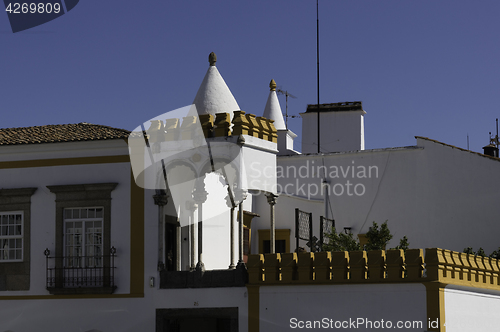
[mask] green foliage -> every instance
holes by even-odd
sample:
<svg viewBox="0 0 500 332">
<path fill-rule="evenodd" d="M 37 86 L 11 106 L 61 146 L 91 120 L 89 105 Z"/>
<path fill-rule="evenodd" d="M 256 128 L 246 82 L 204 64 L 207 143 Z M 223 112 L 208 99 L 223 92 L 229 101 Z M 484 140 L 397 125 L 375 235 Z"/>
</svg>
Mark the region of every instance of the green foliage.
<svg viewBox="0 0 500 332">
<path fill-rule="evenodd" d="M 498 249 L 492 252 L 489 256 L 489 257 L 497 259 L 500 259 L 500 246 Z"/>
<path fill-rule="evenodd" d="M 475 253 L 472 248 L 473 247 L 466 247 L 468 248 L 464 248 L 463 252 L 467 254 L 471 254 L 475 255 Z"/>
<path fill-rule="evenodd" d="M 405 235 L 400 241 L 399 245 L 394 248 L 395 249 L 403 249 L 405 252 L 408 248 L 409 250 L 409 242 L 407 237 Z"/>
<path fill-rule="evenodd" d="M 366 237 L 368 241 L 366 245 L 362 248 L 357 239 L 354 238 L 352 234 L 337 233 L 335 227 L 333 227 L 331 233 L 325 235 L 329 240 L 329 244 L 324 244 L 322 248 L 323 251 L 344 251 L 367 250 L 384 250 L 387 244 L 393 237 L 387 225 L 387 220 L 379 227 L 375 221 L 366 234 Z M 409 246 L 408 238 L 405 236 L 400 240 L 400 244 L 395 248 L 406 250 Z"/>
<path fill-rule="evenodd" d="M 486 257 L 486 255 L 483 248 L 481 247 L 480 247 L 476 254 L 477 256 Z"/>
<path fill-rule="evenodd" d="M 354 239 L 352 234 L 337 233 L 335 227 L 332 227 L 331 233 L 324 235 L 329 239 L 329 243 L 323 245 L 323 251 L 350 251 L 361 250 L 359 243 Z"/>
<path fill-rule="evenodd" d="M 367 240 L 368 238 L 368 243 L 364 246 L 364 250 L 384 250 L 386 245 L 393 237 L 387 225 L 387 220 L 379 228 L 377 223 L 373 222 L 373 225 L 369 229 L 369 230 L 366 234 Z"/>
<path fill-rule="evenodd" d="M 466 248 L 464 248 L 463 252 L 469 254 L 483 257 L 487 257 L 487 256 L 483 248 L 481 246 L 476 253 L 471 246 Z M 499 246 L 498 250 L 493 251 L 488 257 L 499 259 L 500 259 L 500 248 Z"/>
</svg>

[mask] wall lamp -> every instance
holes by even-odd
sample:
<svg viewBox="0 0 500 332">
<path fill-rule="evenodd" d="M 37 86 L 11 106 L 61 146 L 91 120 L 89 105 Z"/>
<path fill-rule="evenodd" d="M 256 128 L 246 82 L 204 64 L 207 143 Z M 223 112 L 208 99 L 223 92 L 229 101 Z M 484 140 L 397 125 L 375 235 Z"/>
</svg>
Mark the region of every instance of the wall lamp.
<svg viewBox="0 0 500 332">
<path fill-rule="evenodd" d="M 344 227 L 344 230 L 345 234 L 350 235 L 348 234 L 352 234 L 351 229 L 353 228 L 349 227 Z"/>
</svg>

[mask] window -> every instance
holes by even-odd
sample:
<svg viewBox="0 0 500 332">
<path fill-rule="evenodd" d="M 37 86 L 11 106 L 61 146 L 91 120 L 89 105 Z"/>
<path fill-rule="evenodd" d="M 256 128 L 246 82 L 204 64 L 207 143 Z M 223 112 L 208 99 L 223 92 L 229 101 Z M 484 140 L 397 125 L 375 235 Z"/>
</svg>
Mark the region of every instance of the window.
<svg viewBox="0 0 500 332">
<path fill-rule="evenodd" d="M 285 253 L 287 252 L 286 247 L 286 240 L 276 240 L 275 243 L 275 253 Z M 270 240 L 264 240 L 263 243 L 263 248 L 264 246 L 263 253 L 266 254 L 267 254 L 271 252 L 270 248 L 271 244 Z"/>
<path fill-rule="evenodd" d="M 55 207 L 56 211 L 55 230 L 55 249 L 48 247 L 52 255 L 47 258 L 47 288 L 51 294 L 70 294 L 79 293 L 94 294 L 113 293 L 116 287 L 114 283 L 114 256 L 115 250 L 111 245 L 111 193 L 116 187 L 118 183 L 96 183 L 90 184 L 47 186 L 50 191 L 55 194 Z"/>
<path fill-rule="evenodd" d="M 10 291 L 29 290 L 30 286 L 30 235 L 31 197 L 38 188 L 9 188 L 7 189 L 0 189 L 0 291 Z"/>
<path fill-rule="evenodd" d="M 290 252 L 290 229 L 275 229 L 275 253 L 286 253 Z M 258 229 L 259 241 L 259 253 L 261 254 L 270 253 L 270 229 Z"/>
<path fill-rule="evenodd" d="M 65 247 L 64 253 L 65 261 L 65 267 L 74 267 L 83 268 L 102 267 L 103 243 L 103 207 L 93 207 L 91 208 L 68 208 L 64 209 Z"/>
<path fill-rule="evenodd" d="M 23 212 L 19 211 L 14 212 L 0 212 L 0 262 L 17 262 L 23 260 Z"/>
</svg>

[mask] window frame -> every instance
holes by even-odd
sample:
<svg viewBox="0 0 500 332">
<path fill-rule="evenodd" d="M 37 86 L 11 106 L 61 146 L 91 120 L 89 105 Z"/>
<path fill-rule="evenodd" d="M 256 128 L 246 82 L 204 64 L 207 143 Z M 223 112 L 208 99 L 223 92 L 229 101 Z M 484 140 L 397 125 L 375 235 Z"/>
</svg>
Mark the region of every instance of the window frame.
<svg viewBox="0 0 500 332">
<path fill-rule="evenodd" d="M 0 264 L 0 291 L 17 291 L 30 289 L 30 280 L 31 230 L 31 198 L 37 189 L 36 187 L 29 187 L 25 188 L 4 188 L 0 189 L 0 212 L 4 213 L 23 211 L 22 234 L 23 232 L 22 251 L 22 260 L 10 261 L 2 261 Z"/>
<path fill-rule="evenodd" d="M 65 267 L 82 268 L 103 268 L 102 258 L 105 254 L 104 249 L 104 207 L 100 206 L 92 206 L 90 207 L 78 207 L 64 208 L 63 211 L 64 227 L 63 236 L 64 247 L 63 251 L 65 259 L 64 262 Z M 82 222 L 81 233 L 81 255 L 68 254 L 68 224 Z M 100 243 L 98 243 L 100 253 L 98 255 L 89 253 L 88 249 L 89 243 L 88 243 L 87 223 L 100 222 Z M 97 209 L 101 209 L 101 217 L 93 216 L 95 217 L 84 217 L 80 216 L 77 218 L 66 218 L 66 212 L 69 210 L 80 210 L 79 215 L 83 209 L 89 210 L 92 209 L 97 213 Z M 85 256 L 85 260 L 79 260 L 84 264 L 77 264 L 81 266 L 67 266 L 68 262 L 68 258 L 81 258 Z M 94 256 L 94 258 L 100 258 L 98 266 L 94 263 L 93 266 L 89 266 L 89 260 L 90 256 Z M 75 235 L 77 233 L 71 233 L 71 235 Z M 97 246 L 93 242 L 91 245 Z M 72 248 L 76 247 L 73 243 Z M 91 227 L 95 229 L 95 226 Z M 95 232 L 91 233 L 95 235 Z"/>
<path fill-rule="evenodd" d="M 23 262 L 24 258 L 24 211 L 19 210 L 17 211 L 0 211 L 0 264 L 14 262 Z M 21 220 L 20 224 L 21 228 L 21 235 L 2 235 L 2 229 L 4 226 L 1 220 L 3 215 L 21 215 Z M 1 259 L 5 253 L 2 251 L 6 250 L 2 248 L 2 240 L 13 240 L 21 239 L 21 244 L 20 248 L 8 248 L 9 251 L 13 249 L 20 249 L 21 253 L 21 257 L 18 259 L 16 258 L 12 259 L 6 258 L 8 259 Z M 8 223 L 6 227 L 10 227 Z M 18 224 L 14 224 L 15 227 Z"/>
<path fill-rule="evenodd" d="M 111 249 L 111 193 L 119 183 L 93 183 L 91 184 L 61 185 L 51 186 L 46 186 L 50 191 L 55 194 L 55 206 L 56 210 L 55 229 L 55 268 L 60 271 L 58 277 L 62 281 L 64 272 L 65 242 L 64 232 L 65 230 L 64 211 L 68 208 L 76 208 L 103 207 L 103 212 L 102 239 L 103 245 L 102 249 L 103 255 L 102 269 L 105 277 L 111 273 L 110 269 L 111 263 L 109 254 Z M 47 288 L 51 294 L 72 294 L 77 290 L 81 293 L 112 293 L 117 286 L 111 287 L 105 283 L 102 287 L 83 287 L 79 288 L 69 287 L 64 287 L 62 283 L 56 283 L 56 287 Z"/>
<path fill-rule="evenodd" d="M 290 240 L 291 230 L 289 229 L 275 229 L 275 240 L 284 240 L 285 242 L 286 253 L 290 253 Z M 259 242 L 259 254 L 263 254 L 264 252 L 264 241 L 270 241 L 270 230 L 268 229 L 260 229 L 258 230 Z"/>
</svg>

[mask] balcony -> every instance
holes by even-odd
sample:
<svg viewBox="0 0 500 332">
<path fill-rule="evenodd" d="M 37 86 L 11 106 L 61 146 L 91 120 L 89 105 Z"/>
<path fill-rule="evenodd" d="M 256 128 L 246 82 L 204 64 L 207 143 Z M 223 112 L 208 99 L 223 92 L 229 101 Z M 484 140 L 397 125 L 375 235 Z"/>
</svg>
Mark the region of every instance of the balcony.
<svg viewBox="0 0 500 332">
<path fill-rule="evenodd" d="M 46 287 L 50 294 L 58 295 L 61 294 L 112 294 L 116 288 L 114 277 L 116 250 L 113 246 L 109 255 L 81 256 L 65 256 L 61 257 L 53 256 L 51 258 L 49 249 L 45 249 L 46 263 Z"/>
</svg>

